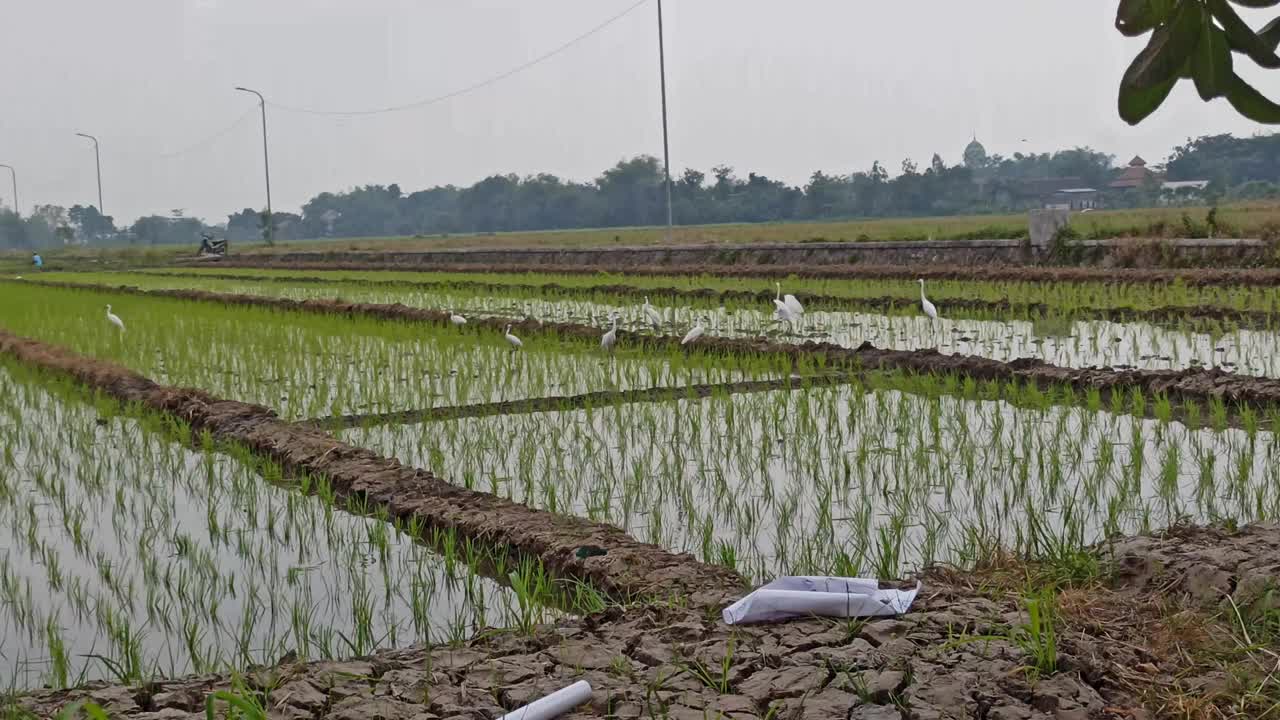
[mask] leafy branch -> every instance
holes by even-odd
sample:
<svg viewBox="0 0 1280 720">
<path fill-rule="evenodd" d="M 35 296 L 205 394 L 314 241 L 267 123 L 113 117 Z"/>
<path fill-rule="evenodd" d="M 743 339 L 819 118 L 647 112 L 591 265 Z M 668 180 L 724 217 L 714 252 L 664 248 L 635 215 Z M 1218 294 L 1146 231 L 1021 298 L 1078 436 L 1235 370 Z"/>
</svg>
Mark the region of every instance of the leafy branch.
<svg viewBox="0 0 1280 720">
<path fill-rule="evenodd" d="M 1280 69 L 1280 55 L 1275 51 L 1280 43 L 1280 16 L 1256 32 L 1239 15 L 1232 4 L 1255 9 L 1277 7 L 1280 0 L 1120 0 L 1116 22 L 1117 29 L 1126 36 L 1136 37 L 1151 33 L 1149 43 L 1137 56 L 1124 74 L 1119 91 L 1119 113 L 1126 122 L 1136 125 L 1160 107 L 1180 79 L 1191 79 L 1201 97 L 1206 102 L 1223 96 L 1242 116 L 1260 123 L 1280 124 L 1280 107 L 1236 74 L 1234 67 L 1235 55 L 1244 55 L 1262 68 Z"/>
</svg>

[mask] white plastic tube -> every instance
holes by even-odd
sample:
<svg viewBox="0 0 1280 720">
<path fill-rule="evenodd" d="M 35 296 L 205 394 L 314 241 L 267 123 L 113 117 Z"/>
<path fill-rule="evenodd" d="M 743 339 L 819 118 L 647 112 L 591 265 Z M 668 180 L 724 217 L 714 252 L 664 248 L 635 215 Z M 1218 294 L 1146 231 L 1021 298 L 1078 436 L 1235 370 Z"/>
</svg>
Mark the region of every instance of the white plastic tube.
<svg viewBox="0 0 1280 720">
<path fill-rule="evenodd" d="M 880 590 L 876 579 L 805 576 L 789 576 L 779 578 L 749 594 L 724 610 L 723 617 L 726 624 L 776 621 L 794 617 L 819 616 L 840 618 L 890 616 L 907 612 L 919 591 L 920 583 L 912 590 Z"/>
<path fill-rule="evenodd" d="M 566 713 L 591 699 L 592 689 L 588 681 L 580 681 L 504 715 L 498 720 L 550 720 Z"/>
</svg>

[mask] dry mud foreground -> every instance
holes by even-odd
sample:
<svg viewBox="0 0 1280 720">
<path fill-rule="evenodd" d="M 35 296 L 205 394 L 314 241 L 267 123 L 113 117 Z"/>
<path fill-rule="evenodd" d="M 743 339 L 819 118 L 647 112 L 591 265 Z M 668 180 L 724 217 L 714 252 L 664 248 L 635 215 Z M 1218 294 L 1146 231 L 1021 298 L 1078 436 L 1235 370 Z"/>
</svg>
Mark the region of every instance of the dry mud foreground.
<svg viewBox="0 0 1280 720">
<path fill-rule="evenodd" d="M 1167 269 L 993 265 L 980 266 L 949 264 L 894 265 L 809 263 L 796 265 L 766 264 L 751 266 L 723 264 L 665 264 L 661 265 L 513 263 L 441 263 L 424 254 L 417 263 L 413 254 L 350 253 L 316 254 L 313 260 L 300 254 L 280 257 L 265 255 L 233 257 L 201 265 L 207 267 L 300 270 L 369 270 L 477 273 L 614 274 L 621 272 L 644 275 L 741 277 L 863 279 L 905 279 L 1040 282 L 1164 283 L 1179 282 L 1189 286 L 1224 285 L 1274 285 L 1280 282 L 1280 268 L 1201 268 Z"/>
<path fill-rule="evenodd" d="M 1280 528 L 1271 524 L 1233 533 L 1201 529 L 1177 530 L 1163 537 L 1122 539 L 1097 551 L 1107 570 L 1101 580 L 1062 588 L 1058 597 L 1056 668 L 1035 673 L 1036 660 L 1017 630 L 1028 622 L 1021 599 L 1029 584 L 1042 586 L 1054 569 L 1008 563 L 969 575 L 939 570 L 924 575 L 925 589 L 906 616 L 862 622 L 809 619 L 771 625 L 730 628 L 721 622 L 715 607 L 683 608 L 669 604 L 623 606 L 589 617 L 539 629 L 529 636 L 498 630 L 455 647 L 413 648 L 342 662 L 289 663 L 253 671 L 236 679 L 239 694 L 257 698 L 274 718 L 374 719 L 492 718 L 578 680 L 590 681 L 594 696 L 568 718 L 839 718 L 889 720 L 949 718 L 1030 719 L 1264 717 L 1280 698 L 1273 676 L 1277 656 L 1274 636 L 1263 637 L 1257 609 L 1280 571 Z M 233 686 L 229 676 L 215 675 L 156 682 L 140 687 L 94 686 L 76 690 L 35 692 L 18 698 L 19 705 L 39 717 L 49 717 L 71 702 L 91 698 L 122 719 L 202 718 L 208 693 Z"/>
</svg>

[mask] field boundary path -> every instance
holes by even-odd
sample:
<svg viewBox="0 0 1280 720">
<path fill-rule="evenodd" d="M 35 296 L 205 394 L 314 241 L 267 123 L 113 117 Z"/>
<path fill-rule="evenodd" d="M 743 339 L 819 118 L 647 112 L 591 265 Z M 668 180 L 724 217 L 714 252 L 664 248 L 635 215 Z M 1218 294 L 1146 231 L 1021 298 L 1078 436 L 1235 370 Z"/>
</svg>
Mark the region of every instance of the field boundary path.
<svg viewBox="0 0 1280 720">
<path fill-rule="evenodd" d="M 1158 370 L 1062 367 L 1034 359 L 1003 361 L 977 356 L 941 353 L 935 350 L 883 350 L 866 343 L 854 349 L 828 343 L 778 343 L 763 339 L 727 338 L 705 335 L 686 347 L 677 336 L 641 334 L 619 330 L 618 344 L 669 352 L 695 352 L 747 356 L 774 356 L 797 361 L 810 360 L 830 370 L 894 370 L 915 373 L 949 374 L 981 381 L 1020 382 L 1047 388 L 1059 386 L 1081 393 L 1095 390 L 1102 394 L 1137 389 L 1148 395 L 1164 395 L 1172 401 L 1209 402 L 1217 400 L 1232 405 L 1262 408 L 1280 406 L 1280 379 L 1249 376 L 1212 369 Z M 169 298 L 310 313 L 357 316 L 393 321 L 426 323 L 449 327 L 449 313 L 397 304 L 358 303 L 324 299 L 296 300 L 286 298 L 193 290 L 144 290 L 137 288 L 48 282 L 39 285 L 64 289 Z M 601 329 L 579 324 L 480 318 L 470 321 L 465 332 L 488 331 L 498 333 L 509 325 L 519 334 L 553 333 L 558 337 L 598 343 Z"/>
<path fill-rule="evenodd" d="M 454 289 L 482 292 L 524 292 L 548 295 L 629 297 L 634 299 L 730 301 L 771 305 L 776 292 L 765 290 L 722 290 L 661 287 L 648 288 L 615 283 L 587 286 L 571 286 L 554 283 L 490 283 L 478 281 L 446 281 L 382 280 L 359 278 L 328 278 L 316 276 L 274 276 L 228 273 L 145 272 L 137 274 L 147 277 L 217 280 L 282 284 L 358 285 L 368 287 L 404 288 L 431 291 Z M 1073 318 L 1102 320 L 1164 322 L 1180 320 L 1219 321 L 1254 328 L 1266 328 L 1280 313 L 1267 310 L 1247 310 L 1207 305 L 1140 308 L 1130 307 L 1076 307 L 1061 309 L 1047 303 L 1017 303 L 966 298 L 946 298 L 946 310 L 1023 316 L 1062 314 Z M 862 298 L 827 295 L 798 291 L 793 295 L 806 306 L 825 310 L 866 311 L 906 310 L 920 307 L 916 297 L 879 296 Z"/>
<path fill-rule="evenodd" d="M 996 568 L 965 575 L 940 569 L 925 574 L 925 589 L 907 615 L 852 623 L 811 618 L 772 625 L 729 627 L 714 615 L 671 606 L 625 607 L 540 628 L 528 634 L 496 629 L 457 646 L 387 651 L 348 661 L 290 662 L 233 677 L 222 674 L 153 682 L 134 687 L 100 684 L 64 691 L 40 690 L 10 700 L 35 717 L 48 718 L 69 704 L 88 699 L 105 706 L 113 717 L 134 720 L 198 720 L 210 692 L 225 691 L 260 702 L 273 718 L 344 720 L 491 719 L 580 679 L 592 683 L 591 703 L 563 717 L 568 720 L 592 717 L 746 720 L 935 720 L 978 717 L 1035 720 L 1134 720 L 1157 717 L 1142 707 L 1203 709 L 1201 717 L 1256 716 L 1265 705 L 1233 705 L 1227 670 L 1249 681 L 1262 677 L 1262 692 L 1273 692 L 1266 675 L 1275 661 L 1266 646 L 1243 654 L 1229 667 L 1204 663 L 1200 656 L 1219 632 L 1227 646 L 1234 640 L 1229 626 L 1213 624 L 1226 607 L 1250 607 L 1260 589 L 1280 582 L 1280 526 L 1258 525 L 1236 532 L 1184 528 L 1160 536 L 1123 539 L 1095 550 L 1112 571 L 1106 583 L 1061 591 L 1054 672 L 1032 673 L 1033 657 L 1011 630 L 1028 622 L 1019 594 L 1032 566 Z"/>
<path fill-rule="evenodd" d="M 649 388 L 618 391 L 599 391 L 570 396 L 555 396 L 518 400 L 450 406 L 374 414 L 358 414 L 323 417 L 300 421 L 299 424 L 331 429 L 352 428 L 519 414 L 530 414 L 639 403 L 660 402 L 693 398 L 706 398 L 717 393 L 740 394 L 809 388 L 851 382 L 853 376 L 841 374 L 794 376 L 772 380 L 732 382 Z"/>
<path fill-rule="evenodd" d="M 691 607 L 712 607 L 742 591 L 744 579 L 726 568 L 706 565 L 687 555 L 673 554 L 654 545 L 640 543 L 616 527 L 571 516 L 540 511 L 488 494 L 451 485 L 425 470 L 408 467 L 363 448 L 343 443 L 321 430 L 286 422 L 264 407 L 214 397 L 203 391 L 163 386 L 131 370 L 49 344 L 0 331 L 0 351 L 30 366 L 65 374 L 126 404 L 132 403 L 179 418 L 196 432 L 209 431 L 218 441 L 233 442 L 280 463 L 287 471 L 324 476 L 343 500 L 363 500 L 386 509 L 391 518 L 416 519 L 427 529 L 456 530 L 460 535 L 539 559 L 548 571 L 560 577 L 581 580 L 618 599 L 654 596 L 688 597 Z"/>
<path fill-rule="evenodd" d="M 252 269 L 378 271 L 407 271 L 506 274 L 522 273 L 580 275 L 625 273 L 636 275 L 694 276 L 711 275 L 730 277 L 858 279 L 941 280 L 1136 283 L 1182 283 L 1189 286 L 1231 285 L 1273 286 L 1280 283 L 1280 268 L 1124 268 L 1004 265 L 818 263 L 742 265 L 726 264 L 645 264 L 605 263 L 587 265 L 543 263 L 522 264 L 509 262 L 463 263 L 416 260 L 412 253 L 362 253 L 271 255 L 240 256 L 217 261 L 216 267 Z"/>
</svg>

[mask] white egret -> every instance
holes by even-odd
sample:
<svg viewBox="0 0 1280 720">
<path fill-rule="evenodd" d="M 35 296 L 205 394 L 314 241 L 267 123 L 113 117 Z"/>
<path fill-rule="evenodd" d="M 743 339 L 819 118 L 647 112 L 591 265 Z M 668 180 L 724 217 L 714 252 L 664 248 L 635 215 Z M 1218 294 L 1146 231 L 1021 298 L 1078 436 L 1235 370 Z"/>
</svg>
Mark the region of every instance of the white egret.
<svg viewBox="0 0 1280 720">
<path fill-rule="evenodd" d="M 698 320 L 694 326 L 684 337 L 681 342 L 681 345 L 686 345 L 695 341 L 703 335 L 705 331 L 702 320 Z"/>
<path fill-rule="evenodd" d="M 790 312 L 794 319 L 799 319 L 801 315 L 805 312 L 803 306 L 794 295 L 790 294 L 782 296 L 780 283 L 775 283 L 779 297 L 775 301 L 775 303 L 782 302 Z"/>
<path fill-rule="evenodd" d="M 508 324 L 505 330 L 505 339 L 512 347 L 513 351 L 518 350 L 522 347 L 523 343 L 518 337 L 511 333 L 511 329 L 512 325 Z"/>
<path fill-rule="evenodd" d="M 468 324 L 466 318 L 455 312 L 450 311 L 449 319 L 452 324 L 456 326 L 460 326 Z"/>
<path fill-rule="evenodd" d="M 661 316 L 659 312 L 649 304 L 649 298 L 645 296 L 644 301 L 643 310 L 650 323 L 657 329 L 661 324 Z"/>
<path fill-rule="evenodd" d="M 125 332 L 125 326 L 120 317 L 119 317 L 112 312 L 112 306 L 108 303 L 106 306 L 106 317 L 109 323 L 117 327 L 121 332 Z"/>
<path fill-rule="evenodd" d="M 606 352 L 611 352 L 615 346 L 617 341 L 618 319 L 617 314 L 612 314 L 612 329 L 604 334 L 601 341 L 601 346 Z"/>
<path fill-rule="evenodd" d="M 797 319 L 791 308 L 789 308 L 783 300 L 775 299 L 775 311 L 774 318 L 780 321 L 790 323 Z"/>
<path fill-rule="evenodd" d="M 933 303 L 930 302 L 925 295 L 925 282 L 923 279 L 919 279 L 921 290 L 921 304 L 924 313 L 933 320 L 937 320 L 939 316 L 936 308 Z"/>
</svg>

